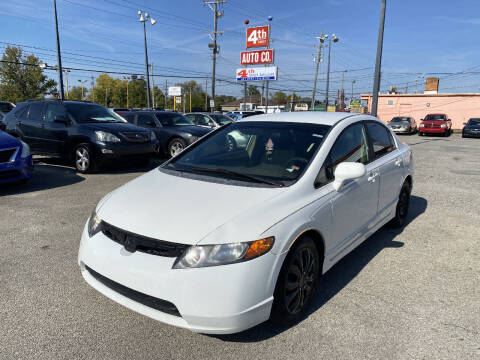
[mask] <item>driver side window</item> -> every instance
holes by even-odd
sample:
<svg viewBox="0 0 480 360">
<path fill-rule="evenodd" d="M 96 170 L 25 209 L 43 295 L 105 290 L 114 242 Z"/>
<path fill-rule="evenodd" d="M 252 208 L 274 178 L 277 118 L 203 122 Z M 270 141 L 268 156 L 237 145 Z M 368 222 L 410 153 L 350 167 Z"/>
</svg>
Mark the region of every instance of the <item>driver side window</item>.
<svg viewBox="0 0 480 360">
<path fill-rule="evenodd" d="M 367 138 L 363 123 L 357 123 L 350 126 L 341 133 L 332 147 L 315 181 L 315 187 L 318 188 L 334 180 L 334 173 L 336 166 L 342 162 L 357 162 L 367 164 L 370 160 Z"/>
</svg>

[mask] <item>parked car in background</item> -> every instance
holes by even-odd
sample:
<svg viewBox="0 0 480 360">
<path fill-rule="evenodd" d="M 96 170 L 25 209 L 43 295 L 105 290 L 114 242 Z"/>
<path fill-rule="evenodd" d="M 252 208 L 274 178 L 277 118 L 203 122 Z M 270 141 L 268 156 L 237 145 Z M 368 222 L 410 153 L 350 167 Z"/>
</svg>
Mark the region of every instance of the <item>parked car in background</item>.
<svg viewBox="0 0 480 360">
<path fill-rule="evenodd" d="M 389 122 L 389 126 L 395 133 L 400 134 L 413 134 L 417 132 L 417 125 L 415 121 L 416 120 L 411 117 L 395 117 Z"/>
<path fill-rule="evenodd" d="M 380 121 L 372 116 L 317 112 L 276 113 L 270 116 L 233 122 L 191 146 L 157 169 L 135 179 L 104 197 L 92 213 L 82 233 L 78 258 L 81 273 L 87 283 L 111 299 L 133 310 L 162 322 L 203 333 L 225 334 L 243 331 L 269 319 L 292 325 L 304 317 L 312 300 L 318 278 L 385 224 L 403 226 L 407 217 L 413 181 L 413 159 L 411 151 Z M 246 148 L 235 150 L 228 149 L 226 140 L 232 132 L 240 132 L 251 140 Z M 383 269 L 395 275 L 395 268 Z"/>
<path fill-rule="evenodd" d="M 214 129 L 197 126 L 191 120 L 176 112 L 158 111 L 144 110 L 142 111 L 121 112 L 122 115 L 128 122 L 150 130 L 154 132 L 159 141 L 159 152 L 164 154 L 170 157 L 174 156 L 206 134 Z"/>
<path fill-rule="evenodd" d="M 480 137 L 480 118 L 470 118 L 468 122 L 463 124 L 465 125 L 464 126 L 462 130 L 462 138 L 471 137 Z"/>
<path fill-rule="evenodd" d="M 14 104 L 10 102 L 4 101 L 0 101 L 0 111 L 4 113 L 8 113 L 9 112 L 15 108 L 15 104 Z"/>
<path fill-rule="evenodd" d="M 29 147 L 27 144 L 0 130 L 0 184 L 27 180 L 32 177 L 33 169 L 33 162 Z"/>
<path fill-rule="evenodd" d="M 434 134 L 440 134 L 446 136 L 450 135 L 451 132 L 452 122 L 446 114 L 427 114 L 425 118 L 421 120 L 419 127 L 419 135 Z"/>
<path fill-rule="evenodd" d="M 217 128 L 232 122 L 232 118 L 222 114 L 217 113 L 199 112 L 194 113 L 188 113 L 183 115 L 188 119 L 194 123 L 195 125 L 204 127 L 209 128 Z"/>
<path fill-rule="evenodd" d="M 149 158 L 155 154 L 158 146 L 158 141 L 152 131 L 129 124 L 121 117 L 102 106 L 93 103 L 76 101 L 42 100 L 38 101 L 29 101 L 21 103 L 5 117 L 6 131 L 12 135 L 22 140 L 28 144 L 33 154 L 37 154 L 65 158 L 74 161 L 76 169 L 83 173 L 95 171 L 105 162 L 109 160 L 134 159 L 143 163 L 148 162 Z"/>
<path fill-rule="evenodd" d="M 127 111 L 128 111 L 132 110 L 128 108 L 109 108 L 109 110 L 110 110 L 116 113 L 116 114 L 120 114 Z"/>
<path fill-rule="evenodd" d="M 230 117 L 234 119 L 234 121 L 242 119 L 244 117 L 243 114 L 232 112 L 228 112 L 223 115 L 225 115 Z"/>
</svg>

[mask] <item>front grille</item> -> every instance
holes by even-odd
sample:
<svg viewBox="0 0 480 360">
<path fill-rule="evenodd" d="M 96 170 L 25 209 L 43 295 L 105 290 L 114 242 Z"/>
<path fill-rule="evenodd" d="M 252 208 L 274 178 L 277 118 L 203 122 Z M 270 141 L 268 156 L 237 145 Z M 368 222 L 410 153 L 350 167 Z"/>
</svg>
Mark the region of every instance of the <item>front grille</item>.
<svg viewBox="0 0 480 360">
<path fill-rule="evenodd" d="M 17 151 L 17 148 L 11 148 L 13 149 L 0 150 L 0 163 L 4 163 L 9 162 L 14 153 Z"/>
<path fill-rule="evenodd" d="M 175 316 L 181 317 L 180 313 L 174 304 L 165 300 L 150 296 L 127 287 L 105 277 L 87 266 L 85 266 L 88 272 L 97 280 L 112 290 L 132 300 L 144 305 L 165 313 Z"/>
<path fill-rule="evenodd" d="M 142 143 L 149 142 L 150 140 L 150 133 L 148 132 L 121 132 L 120 134 L 127 139 L 128 142 Z"/>
<path fill-rule="evenodd" d="M 427 124 L 426 123 L 425 128 L 430 128 L 433 126 L 431 124 Z"/>
<path fill-rule="evenodd" d="M 130 251 L 138 251 L 158 256 L 169 257 L 177 257 L 183 254 L 189 245 L 174 243 L 155 239 L 128 232 L 111 225 L 105 222 L 102 222 L 102 230 L 103 234 L 112 240 L 124 246 Z M 127 247 L 125 244 L 128 239 Z"/>
<path fill-rule="evenodd" d="M 16 170 L 8 170 L 6 171 L 0 171 L 0 179 L 6 179 L 18 177 L 21 174 Z"/>
<path fill-rule="evenodd" d="M 434 123 L 433 128 L 440 128 L 441 126 L 437 124 L 435 124 Z"/>
</svg>

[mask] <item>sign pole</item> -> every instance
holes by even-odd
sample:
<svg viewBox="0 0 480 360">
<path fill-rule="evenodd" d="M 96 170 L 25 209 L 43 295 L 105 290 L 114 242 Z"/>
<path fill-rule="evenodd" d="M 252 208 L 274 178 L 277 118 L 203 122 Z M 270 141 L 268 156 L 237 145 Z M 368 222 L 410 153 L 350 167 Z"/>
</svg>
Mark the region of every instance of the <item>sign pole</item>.
<svg viewBox="0 0 480 360">
<path fill-rule="evenodd" d="M 176 96 L 174 96 L 174 109 L 172 110 L 176 111 Z"/>
</svg>

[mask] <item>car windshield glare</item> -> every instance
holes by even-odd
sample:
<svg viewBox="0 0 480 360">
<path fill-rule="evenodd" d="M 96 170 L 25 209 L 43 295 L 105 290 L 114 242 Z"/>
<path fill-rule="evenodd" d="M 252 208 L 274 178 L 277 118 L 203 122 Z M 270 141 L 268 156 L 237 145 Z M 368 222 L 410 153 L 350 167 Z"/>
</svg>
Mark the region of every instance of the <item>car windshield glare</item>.
<svg viewBox="0 0 480 360">
<path fill-rule="evenodd" d="M 330 127 L 326 125 L 280 122 L 250 121 L 252 122 L 235 122 L 228 125 L 179 155 L 179 156 L 162 167 L 179 171 L 198 173 L 204 175 L 250 182 L 261 182 L 265 184 L 285 186 L 293 183 L 303 174 L 320 147 Z"/>
<path fill-rule="evenodd" d="M 446 121 L 446 116 L 444 115 L 427 115 L 424 119 L 424 121 Z"/>
<path fill-rule="evenodd" d="M 161 122 L 162 126 L 168 127 L 179 126 L 194 125 L 194 124 L 191 120 L 184 116 L 180 114 L 170 113 L 159 112 L 155 114 L 158 120 Z"/>
<path fill-rule="evenodd" d="M 126 121 L 121 117 L 113 112 L 102 106 L 94 104 L 71 103 L 67 103 L 65 106 L 70 114 L 78 123 L 97 122 L 112 122 L 125 123 Z"/>
</svg>

